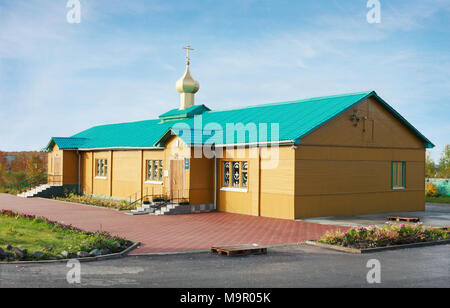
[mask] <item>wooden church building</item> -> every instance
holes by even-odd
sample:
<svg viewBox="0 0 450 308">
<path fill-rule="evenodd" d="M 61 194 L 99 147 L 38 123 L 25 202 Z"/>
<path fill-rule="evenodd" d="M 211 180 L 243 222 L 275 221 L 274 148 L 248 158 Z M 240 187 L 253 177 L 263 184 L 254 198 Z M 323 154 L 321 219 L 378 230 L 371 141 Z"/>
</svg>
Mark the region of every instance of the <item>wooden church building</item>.
<svg viewBox="0 0 450 308">
<path fill-rule="evenodd" d="M 345 216 L 402 211 L 423 211 L 425 207 L 424 190 L 425 149 L 435 146 L 373 91 L 308 99 L 225 110 L 211 110 L 205 105 L 195 105 L 194 97 L 200 86 L 189 73 L 189 56 L 185 73 L 175 86 L 181 97 L 180 107 L 162 114 L 158 119 L 93 127 L 70 137 L 52 137 L 47 147 L 49 174 L 53 174 L 64 187 L 76 189 L 80 193 L 103 197 L 132 200 L 163 195 L 170 199 L 187 201 L 192 205 L 201 205 L 217 211 L 289 219 L 329 216 Z"/>
</svg>

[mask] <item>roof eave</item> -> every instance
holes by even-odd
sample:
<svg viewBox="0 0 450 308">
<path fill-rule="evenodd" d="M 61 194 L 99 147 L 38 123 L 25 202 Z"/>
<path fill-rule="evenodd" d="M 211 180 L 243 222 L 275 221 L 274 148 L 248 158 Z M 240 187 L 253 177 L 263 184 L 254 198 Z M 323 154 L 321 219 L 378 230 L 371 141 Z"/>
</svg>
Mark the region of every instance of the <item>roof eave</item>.
<svg viewBox="0 0 450 308">
<path fill-rule="evenodd" d="M 52 137 L 49 141 L 47 145 L 43 150 L 48 151 L 46 152 L 50 152 L 53 148 L 54 145 L 56 145 L 56 143 L 53 138 L 55 137 Z"/>
<path fill-rule="evenodd" d="M 129 151 L 136 150 L 160 150 L 164 149 L 163 147 L 159 147 L 153 146 L 149 147 L 141 146 L 136 147 L 124 146 L 115 146 L 113 147 L 105 147 L 85 148 L 81 148 L 73 149 L 71 150 L 76 150 L 84 152 L 87 151 L 102 151 L 121 150 L 131 150 Z"/>
</svg>

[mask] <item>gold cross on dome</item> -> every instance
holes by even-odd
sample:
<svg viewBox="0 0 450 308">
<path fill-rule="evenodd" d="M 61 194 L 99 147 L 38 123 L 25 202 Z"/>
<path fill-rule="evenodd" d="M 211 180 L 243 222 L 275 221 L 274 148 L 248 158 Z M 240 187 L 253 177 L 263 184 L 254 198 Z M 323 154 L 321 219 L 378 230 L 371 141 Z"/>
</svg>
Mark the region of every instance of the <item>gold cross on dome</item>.
<svg viewBox="0 0 450 308">
<path fill-rule="evenodd" d="M 188 43 L 187 46 L 182 49 L 188 50 L 187 51 L 187 55 L 186 57 L 187 61 L 187 65 L 191 64 L 190 63 L 190 58 L 189 54 L 191 50 L 194 50 Z"/>
</svg>

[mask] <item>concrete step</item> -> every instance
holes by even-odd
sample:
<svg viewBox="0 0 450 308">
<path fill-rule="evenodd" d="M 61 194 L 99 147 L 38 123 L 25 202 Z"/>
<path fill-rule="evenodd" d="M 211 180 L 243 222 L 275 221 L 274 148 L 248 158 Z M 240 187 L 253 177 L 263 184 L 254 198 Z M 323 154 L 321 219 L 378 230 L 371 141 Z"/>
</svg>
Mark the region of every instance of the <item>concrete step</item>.
<svg viewBox="0 0 450 308">
<path fill-rule="evenodd" d="M 151 213 L 146 212 L 139 212 L 136 210 L 132 210 L 129 212 L 125 212 L 125 214 L 130 215 L 147 215 Z"/>
<path fill-rule="evenodd" d="M 25 198 L 39 197 L 40 196 L 46 197 L 50 194 L 49 193 L 53 188 L 54 187 L 59 185 L 54 185 L 44 184 L 37 187 L 36 187 L 17 195 L 17 196 Z"/>
</svg>

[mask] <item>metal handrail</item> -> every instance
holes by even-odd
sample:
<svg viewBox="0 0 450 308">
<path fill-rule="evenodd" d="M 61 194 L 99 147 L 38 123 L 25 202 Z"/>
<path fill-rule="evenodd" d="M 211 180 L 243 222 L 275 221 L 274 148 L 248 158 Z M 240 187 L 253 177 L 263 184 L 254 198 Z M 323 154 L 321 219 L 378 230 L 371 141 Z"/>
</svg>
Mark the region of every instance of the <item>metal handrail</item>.
<svg viewBox="0 0 450 308">
<path fill-rule="evenodd" d="M 42 181 L 44 180 L 48 180 L 49 177 L 62 177 L 62 175 L 43 174 L 29 178 L 24 181 L 20 182 L 22 183 L 26 183 L 25 182 L 36 178 L 40 176 L 40 178 L 30 183 L 22 184 L 18 187 L 19 191 L 24 191 L 28 189 L 32 189 L 36 187 L 37 186 L 32 187 L 35 183 L 43 184 Z M 62 179 L 56 182 L 59 182 L 61 185 L 62 183 Z"/>
<path fill-rule="evenodd" d="M 26 182 L 32 179 L 42 176 L 46 175 L 44 174 L 40 174 L 35 176 L 34 176 L 26 179 L 22 181 L 15 184 L 12 184 L 11 187 L 14 187 Z"/>
</svg>

